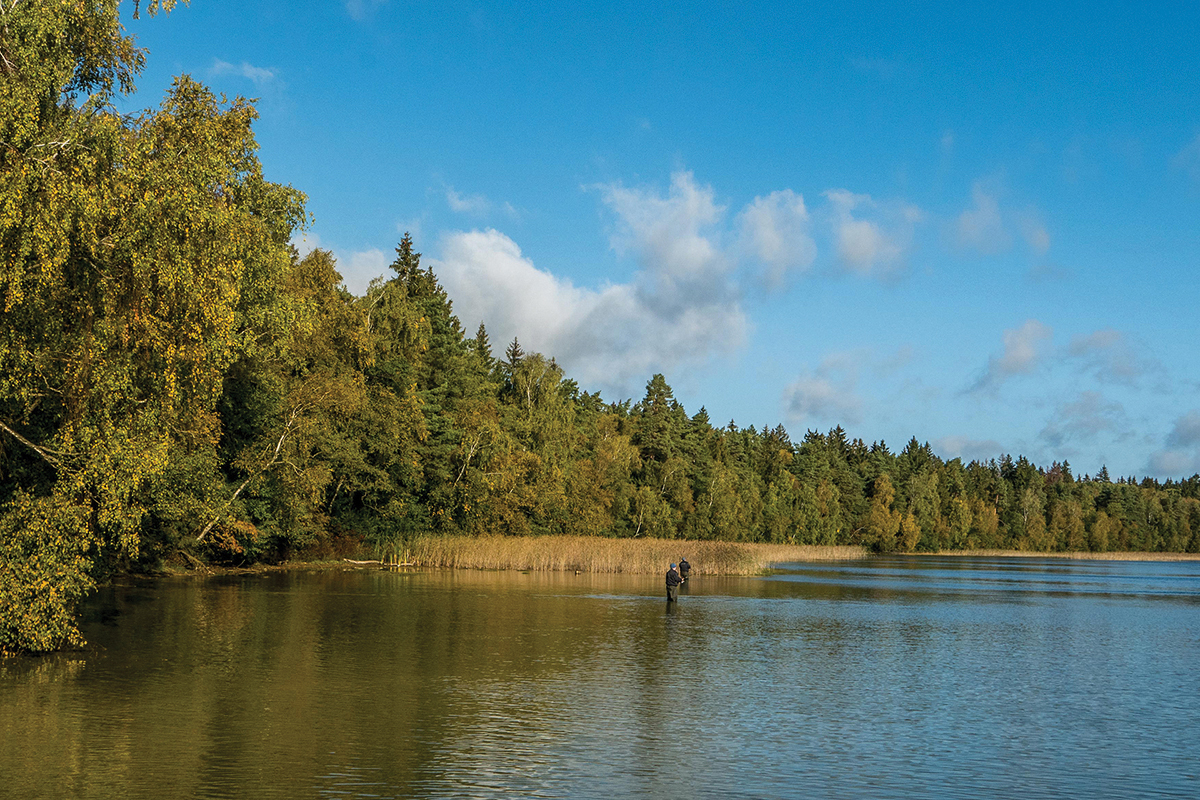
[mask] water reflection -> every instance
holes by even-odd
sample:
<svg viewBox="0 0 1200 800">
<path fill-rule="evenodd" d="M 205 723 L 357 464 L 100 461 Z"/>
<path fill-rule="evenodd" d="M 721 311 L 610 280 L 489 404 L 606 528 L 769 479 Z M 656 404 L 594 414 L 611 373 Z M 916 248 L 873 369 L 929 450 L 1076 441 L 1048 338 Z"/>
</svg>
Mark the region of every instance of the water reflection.
<svg viewBox="0 0 1200 800">
<path fill-rule="evenodd" d="M 11 660 L 0 665 L 0 732 L 6 745 L 0 756 L 0 795 L 94 797 L 502 797 L 1200 797 L 1195 756 L 1200 740 L 1198 565 L 941 559 L 883 559 L 847 564 L 792 565 L 767 578 L 692 578 L 678 604 L 667 605 L 655 578 L 501 573 L 296 573 L 116 587 L 97 598 L 88 617 L 89 651 L 45 660 Z"/>
</svg>

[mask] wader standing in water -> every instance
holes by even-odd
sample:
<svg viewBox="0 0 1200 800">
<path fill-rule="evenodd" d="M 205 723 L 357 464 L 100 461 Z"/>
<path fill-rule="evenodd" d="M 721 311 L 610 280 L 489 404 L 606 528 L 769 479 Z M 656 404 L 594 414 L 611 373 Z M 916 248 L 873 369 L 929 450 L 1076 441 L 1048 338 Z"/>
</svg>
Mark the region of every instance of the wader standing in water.
<svg viewBox="0 0 1200 800">
<path fill-rule="evenodd" d="M 667 603 L 678 601 L 678 586 L 682 583 L 682 579 L 676 568 L 676 564 L 671 562 L 670 567 L 666 574 Z"/>
<path fill-rule="evenodd" d="M 691 567 L 686 558 L 682 558 L 678 565 L 678 568 L 682 582 L 686 582 L 689 576 Z"/>
</svg>

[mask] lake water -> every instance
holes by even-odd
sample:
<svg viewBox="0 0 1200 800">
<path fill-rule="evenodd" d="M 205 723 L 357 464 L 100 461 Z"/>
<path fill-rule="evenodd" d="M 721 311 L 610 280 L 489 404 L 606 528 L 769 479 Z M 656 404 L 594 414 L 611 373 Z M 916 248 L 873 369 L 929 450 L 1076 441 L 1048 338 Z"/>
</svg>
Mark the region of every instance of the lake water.
<svg viewBox="0 0 1200 800">
<path fill-rule="evenodd" d="M 89 606 L 84 653 L 0 662 L 0 796 L 18 798 L 582 797 L 603 798 L 1200 798 L 1200 564 L 925 558 L 792 566 L 766 578 L 693 577 L 675 607 L 666 606 L 661 578 L 517 573 L 339 571 L 282 573 L 214 579 L 172 579 L 106 590 Z"/>
</svg>

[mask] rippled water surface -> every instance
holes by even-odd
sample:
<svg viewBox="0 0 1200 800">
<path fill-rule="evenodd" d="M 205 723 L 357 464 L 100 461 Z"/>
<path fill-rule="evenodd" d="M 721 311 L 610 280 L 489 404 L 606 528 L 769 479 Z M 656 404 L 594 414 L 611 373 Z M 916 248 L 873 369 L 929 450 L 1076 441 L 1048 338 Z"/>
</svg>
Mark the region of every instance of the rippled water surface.
<svg viewBox="0 0 1200 800">
<path fill-rule="evenodd" d="M 980 559 L 878 559 L 840 564 L 794 565 L 767 578 L 693 578 L 675 607 L 666 607 L 658 578 L 494 573 L 304 572 L 206 580 L 167 580 L 106 591 L 88 609 L 87 651 L 51 658 L 0 661 L 0 797 L 272 797 L 1200 798 L 1200 564 Z"/>
</svg>

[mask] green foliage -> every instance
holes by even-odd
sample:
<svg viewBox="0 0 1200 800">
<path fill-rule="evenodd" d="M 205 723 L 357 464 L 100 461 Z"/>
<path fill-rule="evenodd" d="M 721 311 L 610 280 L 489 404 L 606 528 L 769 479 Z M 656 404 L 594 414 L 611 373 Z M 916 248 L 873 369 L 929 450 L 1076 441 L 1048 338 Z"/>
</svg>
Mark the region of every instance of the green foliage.
<svg viewBox="0 0 1200 800">
<path fill-rule="evenodd" d="M 177 79 L 159 109 L 124 118 L 111 107 L 113 93 L 130 90 L 144 58 L 120 29 L 115 2 L 58 2 L 0 6 L 0 526 L 0 648 L 41 652 L 80 642 L 74 608 L 96 582 L 117 571 L 148 569 L 181 553 L 231 565 L 329 551 L 336 539 L 399 556 L 411 537 L 426 534 L 566 534 L 863 545 L 880 552 L 1013 547 L 1034 550 L 1200 550 L 1200 475 L 1175 483 L 1073 475 L 1067 462 L 1042 469 L 1022 457 L 979 463 L 944 462 L 914 436 L 899 453 L 852 437 L 840 427 L 793 442 L 782 426 L 714 428 L 704 408 L 689 418 L 662 374 L 652 375 L 640 402 L 607 403 L 580 388 L 549 355 L 525 351 L 515 339 L 497 359 L 483 324 L 467 340 L 447 294 L 405 233 L 388 280 L 377 280 L 358 298 L 344 290 L 332 254 L 317 249 L 301 259 L 287 242 L 305 218 L 302 194 L 264 179 L 253 138 L 254 106 L 240 97 L 227 102 L 186 76 Z M 148 3 L 151 14 L 174 3 Z"/>
<path fill-rule="evenodd" d="M 301 194 L 263 181 L 251 130 L 254 108 L 240 98 L 225 104 L 188 77 L 178 79 L 160 109 L 132 119 L 119 115 L 109 105 L 113 91 L 128 91 L 143 56 L 121 32 L 114 3 L 23 3 L 4 10 L 0 107 L 0 344 L 0 420 L 5 438 L 0 457 L 0 514 L 5 532 L 27 544 L 5 542 L 6 591 L 43 615 L 42 627 L 8 626 L 5 647 L 40 649 L 79 638 L 54 610 L 67 608 L 96 575 L 142 558 L 143 537 L 167 534 L 188 506 L 204 505 L 218 480 L 213 459 L 196 456 L 215 447 L 222 423 L 216 411 L 226 371 L 239 356 L 255 352 L 269 332 L 286 330 L 288 319 L 272 289 L 289 268 L 286 240 L 304 215 Z M 41 542 L 51 559 L 27 542 Z"/>
<path fill-rule="evenodd" d="M 61 505 L 51 498 L 34 498 L 20 492 L 9 503 L 0 519 L 0 650 L 51 651 L 68 644 L 83 643 L 74 617 L 77 604 L 95 585 L 90 573 L 90 549 L 96 544 L 77 534 L 85 527 L 79 507 Z"/>
</svg>

